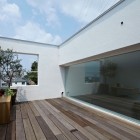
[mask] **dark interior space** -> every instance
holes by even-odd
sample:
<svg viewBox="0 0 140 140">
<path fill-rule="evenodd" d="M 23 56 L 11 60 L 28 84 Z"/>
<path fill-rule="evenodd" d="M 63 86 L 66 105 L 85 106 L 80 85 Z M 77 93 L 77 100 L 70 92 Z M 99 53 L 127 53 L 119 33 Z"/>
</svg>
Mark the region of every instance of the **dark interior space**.
<svg viewBox="0 0 140 140">
<path fill-rule="evenodd" d="M 140 51 L 137 51 L 133 52 L 124 54 L 93 61 L 80 64 L 71 66 L 67 68 L 66 73 L 66 86 L 67 96 L 73 97 L 80 100 L 84 101 L 88 103 L 102 107 L 130 117 L 135 119 L 140 120 L 140 65 Z"/>
</svg>

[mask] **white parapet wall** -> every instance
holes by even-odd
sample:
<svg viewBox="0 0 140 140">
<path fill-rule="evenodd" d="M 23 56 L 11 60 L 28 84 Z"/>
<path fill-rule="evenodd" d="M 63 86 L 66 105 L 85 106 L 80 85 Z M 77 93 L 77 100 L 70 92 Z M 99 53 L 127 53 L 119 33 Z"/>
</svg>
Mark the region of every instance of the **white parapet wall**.
<svg viewBox="0 0 140 140">
<path fill-rule="evenodd" d="M 38 55 L 39 59 L 38 60 L 38 85 L 19 86 L 17 87 L 18 91 L 17 100 L 20 101 L 38 100 L 41 99 L 54 98 L 59 97 L 61 96 L 61 92 L 64 91 L 64 87 L 62 78 L 61 74 L 61 70 L 58 64 L 58 47 L 53 45 L 49 45 L 38 43 L 30 42 L 26 41 L 22 41 L 13 39 L 3 38 L 1 36 L 0 41 L 0 45 L 2 49 L 6 49 L 9 48 L 18 53 L 33 54 Z"/>
<path fill-rule="evenodd" d="M 86 59 L 104 53 L 111 51 L 129 46 L 133 46 L 140 43 L 140 0 L 122 0 L 114 6 L 96 19 L 79 32 L 63 43 L 58 47 L 58 46 L 26 41 L 11 39 L 0 37 L 0 46 L 4 49 L 13 49 L 13 51 L 20 53 L 30 54 L 34 54 L 39 56 L 38 65 L 38 85 L 26 86 L 22 86 L 18 87 L 18 100 L 21 101 L 36 100 L 50 98 L 60 97 L 62 92 L 64 92 L 65 80 L 65 70 L 62 66 L 68 65 Z"/>
<path fill-rule="evenodd" d="M 119 3 L 110 9 L 105 13 L 101 16 L 99 17 L 78 33 L 62 44 L 59 49 L 59 53 L 60 57 L 59 62 L 60 65 L 65 65 L 80 60 L 97 55 L 103 53 L 121 48 L 135 44 L 136 44 L 140 43 L 140 27 L 139 29 L 140 23 L 140 0 L 124 0 Z"/>
</svg>

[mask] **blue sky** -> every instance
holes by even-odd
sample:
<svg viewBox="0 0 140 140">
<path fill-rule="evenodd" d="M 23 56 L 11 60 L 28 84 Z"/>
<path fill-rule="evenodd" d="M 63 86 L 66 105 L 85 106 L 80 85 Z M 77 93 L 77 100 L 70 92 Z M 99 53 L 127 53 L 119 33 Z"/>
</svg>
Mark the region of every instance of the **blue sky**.
<svg viewBox="0 0 140 140">
<path fill-rule="evenodd" d="M 79 30 L 107 9 L 114 4 L 120 0 L 0 0 L 0 36 L 13 38 L 26 40 L 39 42 L 51 44 L 56 44 L 56 45 L 60 44 Z"/>
<path fill-rule="evenodd" d="M 36 61 L 38 62 L 38 56 L 37 55 L 23 54 L 18 54 L 18 59 L 22 60 L 21 61 L 20 64 L 21 64 L 24 70 L 26 70 L 26 72 L 31 71 L 31 67 L 33 62 Z"/>
</svg>

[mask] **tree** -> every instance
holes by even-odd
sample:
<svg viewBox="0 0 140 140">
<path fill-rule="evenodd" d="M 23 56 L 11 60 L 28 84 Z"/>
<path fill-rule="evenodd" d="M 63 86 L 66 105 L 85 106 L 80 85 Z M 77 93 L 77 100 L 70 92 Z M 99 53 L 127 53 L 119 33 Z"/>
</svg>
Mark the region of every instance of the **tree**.
<svg viewBox="0 0 140 140">
<path fill-rule="evenodd" d="M 38 64 L 35 60 L 32 64 L 31 69 L 31 71 L 37 71 Z"/>
<path fill-rule="evenodd" d="M 15 78 L 21 77 L 23 73 L 22 65 L 20 64 L 21 60 L 19 59 L 18 58 L 18 54 L 14 53 L 13 50 L 8 49 L 6 50 L 1 49 L 1 46 L 0 49 L 0 79 L 7 83 L 9 88 L 10 88 L 11 84 L 12 84 L 12 80 Z"/>
<path fill-rule="evenodd" d="M 111 78 L 115 76 L 117 71 L 117 64 L 109 61 L 106 62 L 101 66 L 100 71 L 101 75 L 105 78 L 104 79 L 105 84 L 107 82 L 107 78 Z"/>
<path fill-rule="evenodd" d="M 26 73 L 28 74 L 24 77 L 27 79 L 28 79 L 30 85 L 31 84 L 37 84 L 38 83 L 38 79 L 37 76 L 38 78 L 37 73 L 38 65 L 37 61 L 34 61 L 31 66 L 31 71 Z"/>
</svg>

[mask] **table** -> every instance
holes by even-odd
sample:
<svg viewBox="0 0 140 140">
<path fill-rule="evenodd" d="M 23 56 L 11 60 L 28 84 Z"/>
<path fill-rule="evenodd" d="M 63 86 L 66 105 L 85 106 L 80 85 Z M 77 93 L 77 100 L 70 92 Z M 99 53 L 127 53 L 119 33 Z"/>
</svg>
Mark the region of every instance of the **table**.
<svg viewBox="0 0 140 140">
<path fill-rule="evenodd" d="M 0 124 L 3 124 L 11 122 L 10 121 L 10 112 L 11 100 L 11 96 L 1 96 L 0 99 Z"/>
</svg>

